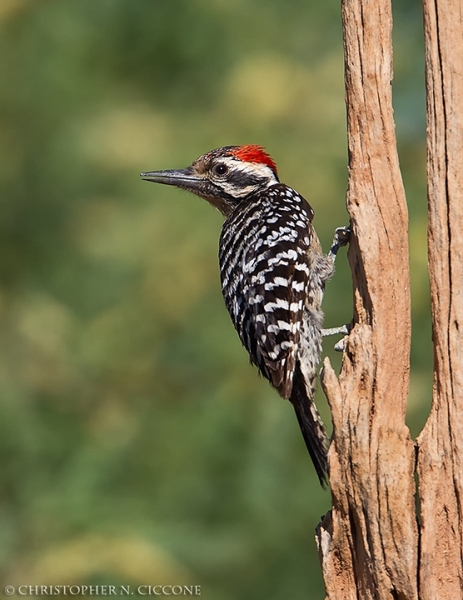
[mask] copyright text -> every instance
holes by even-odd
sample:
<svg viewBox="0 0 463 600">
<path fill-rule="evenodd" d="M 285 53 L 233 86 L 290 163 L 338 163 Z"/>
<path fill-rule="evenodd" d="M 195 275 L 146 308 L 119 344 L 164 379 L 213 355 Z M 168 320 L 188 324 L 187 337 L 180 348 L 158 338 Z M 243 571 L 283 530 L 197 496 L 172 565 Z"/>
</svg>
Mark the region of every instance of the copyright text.
<svg viewBox="0 0 463 600">
<path fill-rule="evenodd" d="M 4 589 L 4 593 L 8 596 L 16 595 L 23 596 L 55 596 L 59 595 L 78 596 L 173 596 L 193 597 L 201 595 L 201 585 L 141 585 L 137 587 L 128 585 L 127 586 L 101 585 L 21 585 L 16 587 L 8 585 Z"/>
</svg>

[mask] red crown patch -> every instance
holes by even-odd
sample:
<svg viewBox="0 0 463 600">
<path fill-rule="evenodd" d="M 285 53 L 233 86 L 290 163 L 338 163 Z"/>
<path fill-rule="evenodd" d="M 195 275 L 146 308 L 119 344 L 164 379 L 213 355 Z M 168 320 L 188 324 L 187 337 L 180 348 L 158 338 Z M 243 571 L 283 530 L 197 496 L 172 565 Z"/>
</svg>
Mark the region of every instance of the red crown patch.
<svg viewBox="0 0 463 600">
<path fill-rule="evenodd" d="M 253 163 L 264 164 L 268 166 L 277 174 L 277 168 L 275 163 L 268 153 L 265 150 L 262 146 L 249 144 L 251 145 L 246 145 L 240 146 L 233 150 L 232 155 L 240 160 Z"/>
</svg>

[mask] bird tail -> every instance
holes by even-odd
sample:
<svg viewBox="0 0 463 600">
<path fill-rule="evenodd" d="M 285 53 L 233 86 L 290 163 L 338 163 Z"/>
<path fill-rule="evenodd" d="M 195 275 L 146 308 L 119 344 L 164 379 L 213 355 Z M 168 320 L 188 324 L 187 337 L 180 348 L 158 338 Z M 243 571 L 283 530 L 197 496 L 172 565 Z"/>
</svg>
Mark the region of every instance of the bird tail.
<svg viewBox="0 0 463 600">
<path fill-rule="evenodd" d="M 327 458 L 327 438 L 324 427 L 313 400 L 313 390 L 310 391 L 311 381 L 308 385 L 301 370 L 299 361 L 297 361 L 293 379 L 293 385 L 290 400 L 293 404 L 306 446 L 322 486 L 325 487 L 327 480 L 328 465 Z"/>
</svg>

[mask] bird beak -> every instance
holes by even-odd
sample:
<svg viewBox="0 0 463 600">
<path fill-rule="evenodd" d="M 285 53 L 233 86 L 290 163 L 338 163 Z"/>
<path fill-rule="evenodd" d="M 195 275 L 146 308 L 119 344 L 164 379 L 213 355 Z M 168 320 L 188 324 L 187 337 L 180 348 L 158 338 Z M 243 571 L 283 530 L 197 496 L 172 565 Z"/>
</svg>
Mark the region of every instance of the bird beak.
<svg viewBox="0 0 463 600">
<path fill-rule="evenodd" d="M 148 181 L 179 187 L 196 193 L 200 187 L 205 182 L 202 178 L 192 175 L 191 171 L 188 167 L 187 169 L 177 170 L 169 170 L 146 172 L 140 174 L 141 178 Z"/>
</svg>

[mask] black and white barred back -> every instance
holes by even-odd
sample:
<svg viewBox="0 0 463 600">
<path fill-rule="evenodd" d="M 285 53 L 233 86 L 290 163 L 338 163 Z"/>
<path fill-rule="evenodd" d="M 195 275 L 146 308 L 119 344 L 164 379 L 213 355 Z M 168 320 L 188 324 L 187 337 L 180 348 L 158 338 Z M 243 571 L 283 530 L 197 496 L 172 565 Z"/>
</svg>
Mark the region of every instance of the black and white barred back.
<svg viewBox="0 0 463 600">
<path fill-rule="evenodd" d="M 327 468 L 326 447 L 326 435 L 313 400 L 316 371 L 320 359 L 323 315 L 321 307 L 325 282 L 333 272 L 333 260 L 322 253 L 318 239 L 312 226 L 313 210 L 303 197 L 286 185 L 278 183 L 260 191 L 250 202 L 240 202 L 225 221 L 220 238 L 219 257 L 223 293 L 226 305 L 238 334 L 252 361 L 282 396 L 292 402 L 309 452 L 321 482 L 325 480 Z"/>
</svg>

